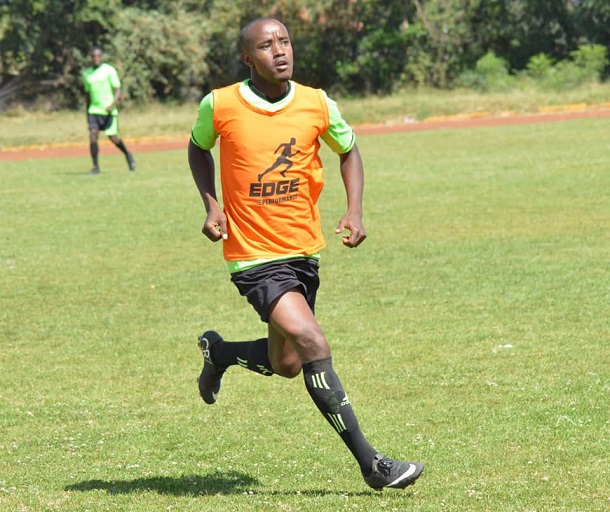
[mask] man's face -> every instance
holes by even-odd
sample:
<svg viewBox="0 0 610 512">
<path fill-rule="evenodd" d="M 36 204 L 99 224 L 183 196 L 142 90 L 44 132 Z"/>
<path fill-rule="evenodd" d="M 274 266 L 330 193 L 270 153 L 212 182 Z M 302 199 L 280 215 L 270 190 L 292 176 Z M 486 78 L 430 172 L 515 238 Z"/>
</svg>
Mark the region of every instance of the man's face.
<svg viewBox="0 0 610 512">
<path fill-rule="evenodd" d="M 90 51 L 90 55 L 92 66 L 97 67 L 102 63 L 103 59 L 103 54 L 101 50 L 97 49 Z"/>
<path fill-rule="evenodd" d="M 261 20 L 250 28 L 247 35 L 246 44 L 242 56 L 243 62 L 251 68 L 256 75 L 270 84 L 277 85 L 284 83 L 291 79 L 293 71 L 293 52 L 289 35 L 283 24 L 274 20 Z"/>
</svg>

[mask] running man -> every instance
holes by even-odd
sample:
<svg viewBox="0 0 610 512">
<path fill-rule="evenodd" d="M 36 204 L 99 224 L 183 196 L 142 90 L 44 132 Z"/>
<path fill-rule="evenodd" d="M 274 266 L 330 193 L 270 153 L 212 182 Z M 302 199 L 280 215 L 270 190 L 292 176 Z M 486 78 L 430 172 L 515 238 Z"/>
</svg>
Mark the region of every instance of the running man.
<svg viewBox="0 0 610 512">
<path fill-rule="evenodd" d="M 121 83 L 116 69 L 112 66 L 103 62 L 103 51 L 97 47 L 90 50 L 91 66 L 83 72 L 83 79 L 86 96 L 87 116 L 90 138 L 90 152 L 93 163 L 91 174 L 100 174 L 98 159 L 99 152 L 98 137 L 100 131 L 104 131 L 116 147 L 125 155 L 130 171 L 135 171 L 136 165 L 133 155 L 129 152 L 118 134 L 118 111 L 117 107 L 120 101 L 121 93 Z"/>
<path fill-rule="evenodd" d="M 189 144 L 189 164 L 207 213 L 202 231 L 213 242 L 222 240 L 224 255 L 232 281 L 267 325 L 267 336 L 256 340 L 228 342 L 212 329 L 205 332 L 198 339 L 205 363 L 198 380 L 200 394 L 205 403 L 213 405 L 217 401 L 222 379 L 229 367 L 241 367 L 266 376 L 277 375 L 292 379 L 303 373 L 305 386 L 313 402 L 356 459 L 366 484 L 375 489 L 404 488 L 414 483 L 424 469 L 421 463 L 395 460 L 380 454 L 364 437 L 346 393 L 333 367 L 330 347 L 314 314 L 318 286 L 319 252 L 324 246 L 317 200 L 323 186 L 322 163 L 318 155 L 321 138 L 338 156 L 347 198 L 347 210 L 335 230 L 347 248 L 356 248 L 366 239 L 362 219 L 363 167 L 353 131 L 344 121 L 336 104 L 324 92 L 292 81 L 293 52 L 288 31 L 282 23 L 273 18 L 259 18 L 246 25 L 240 32 L 241 59 L 250 69 L 251 79 L 212 91 L 202 99 Z M 270 173 L 263 183 L 260 178 L 276 160 L 276 152 L 287 141 L 282 154 L 291 163 L 289 177 Z M 224 208 L 218 203 L 215 186 L 215 165 L 211 151 L 218 137 L 220 141 L 220 175 Z"/>
<path fill-rule="evenodd" d="M 265 175 L 270 172 L 274 170 L 278 167 L 282 165 L 286 166 L 284 170 L 279 173 L 284 177 L 286 172 L 291 168 L 293 164 L 290 158 L 299 154 L 301 152 L 299 151 L 292 153 L 292 148 L 296 143 L 296 139 L 292 137 L 289 143 L 281 143 L 277 148 L 274 153 L 275 155 L 281 149 L 282 151 L 273 165 L 258 176 L 259 183 Z"/>
</svg>

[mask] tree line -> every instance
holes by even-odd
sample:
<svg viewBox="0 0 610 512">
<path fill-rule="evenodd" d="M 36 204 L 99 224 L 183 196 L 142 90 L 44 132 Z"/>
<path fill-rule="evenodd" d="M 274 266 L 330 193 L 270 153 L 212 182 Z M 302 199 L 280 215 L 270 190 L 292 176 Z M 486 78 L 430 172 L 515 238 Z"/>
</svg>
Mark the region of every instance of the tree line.
<svg viewBox="0 0 610 512">
<path fill-rule="evenodd" d="M 181 102 L 197 100 L 210 89 L 242 79 L 248 72 L 239 61 L 237 43 L 239 28 L 257 16 L 273 16 L 283 21 L 290 31 L 295 49 L 295 79 L 337 94 L 385 94 L 407 87 L 471 87 L 483 90 L 509 86 L 519 79 L 538 79 L 553 87 L 570 86 L 574 80 L 601 80 L 608 72 L 608 48 L 610 44 L 610 2 L 604 0 L 199 0 L 0 0 L 0 107 L 18 103 L 55 108 L 75 108 L 82 105 L 81 71 L 89 64 L 88 53 L 93 46 L 103 47 L 107 60 L 117 67 L 123 80 L 123 92 L 128 102 L 174 101 Z"/>
</svg>

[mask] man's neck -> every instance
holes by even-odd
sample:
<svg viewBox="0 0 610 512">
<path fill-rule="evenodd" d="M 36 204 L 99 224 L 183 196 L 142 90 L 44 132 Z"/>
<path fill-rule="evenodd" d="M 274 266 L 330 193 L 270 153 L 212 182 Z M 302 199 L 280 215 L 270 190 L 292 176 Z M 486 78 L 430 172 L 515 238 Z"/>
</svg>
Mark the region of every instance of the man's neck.
<svg viewBox="0 0 610 512">
<path fill-rule="evenodd" d="M 271 103 L 275 103 L 280 101 L 287 97 L 291 89 L 291 85 L 290 81 L 286 82 L 286 90 L 278 96 L 271 97 L 267 95 L 261 91 L 253 84 L 251 78 L 247 83 L 250 89 L 258 96 L 267 101 Z"/>
</svg>

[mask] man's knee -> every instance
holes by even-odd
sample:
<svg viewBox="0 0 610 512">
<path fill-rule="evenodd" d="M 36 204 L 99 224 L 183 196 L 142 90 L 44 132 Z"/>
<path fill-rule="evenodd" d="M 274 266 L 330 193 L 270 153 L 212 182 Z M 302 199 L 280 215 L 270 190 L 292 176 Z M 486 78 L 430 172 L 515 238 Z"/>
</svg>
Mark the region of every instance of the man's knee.
<svg viewBox="0 0 610 512">
<path fill-rule="evenodd" d="M 277 351 L 273 351 L 269 353 L 269 357 L 272 368 L 275 374 L 279 375 L 279 376 L 291 379 L 296 377 L 300 374 L 302 365 L 299 355 L 295 351 L 286 349 L 279 352 Z"/>
<path fill-rule="evenodd" d="M 295 343 L 297 347 L 297 350 L 301 357 L 301 361 L 308 361 L 326 358 L 330 356 L 330 348 L 328 342 L 321 329 L 317 324 L 315 324 L 297 334 L 295 338 Z"/>
<path fill-rule="evenodd" d="M 274 373 L 280 376 L 285 378 L 292 379 L 298 376 L 301 372 L 302 366 L 300 360 L 287 362 L 287 361 L 272 362 L 273 369 Z"/>
</svg>

